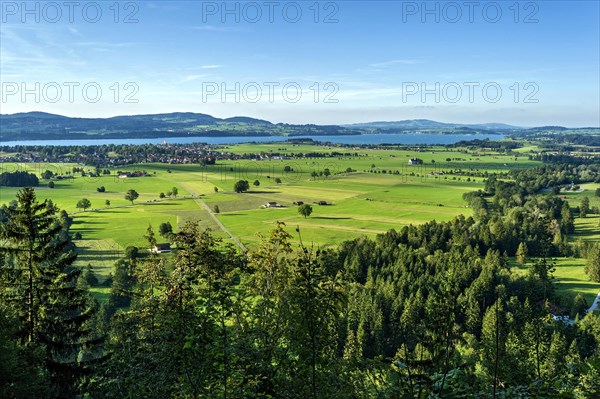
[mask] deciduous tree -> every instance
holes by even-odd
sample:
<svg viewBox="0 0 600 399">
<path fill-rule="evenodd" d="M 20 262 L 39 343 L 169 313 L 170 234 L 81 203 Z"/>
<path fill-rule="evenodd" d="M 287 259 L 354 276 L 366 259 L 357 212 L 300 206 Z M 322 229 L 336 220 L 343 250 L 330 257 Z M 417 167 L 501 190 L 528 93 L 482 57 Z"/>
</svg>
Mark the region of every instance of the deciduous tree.
<svg viewBox="0 0 600 399">
<path fill-rule="evenodd" d="M 307 204 L 303 204 L 298 207 L 298 213 L 306 218 L 310 216 L 311 215 L 313 210 L 311 205 Z"/>
<path fill-rule="evenodd" d="M 135 190 L 133 189 L 131 189 L 127 191 L 124 198 L 126 199 L 124 200 L 130 201 L 133 206 L 133 202 L 139 197 L 139 193 Z"/>
<path fill-rule="evenodd" d="M 83 209 L 85 213 L 85 210 L 91 207 L 91 203 L 89 199 L 85 198 L 79 200 L 76 206 L 79 209 Z"/>
<path fill-rule="evenodd" d="M 234 185 L 234 191 L 237 193 L 242 193 L 248 191 L 250 187 L 248 181 L 244 180 L 238 180 Z"/>
</svg>

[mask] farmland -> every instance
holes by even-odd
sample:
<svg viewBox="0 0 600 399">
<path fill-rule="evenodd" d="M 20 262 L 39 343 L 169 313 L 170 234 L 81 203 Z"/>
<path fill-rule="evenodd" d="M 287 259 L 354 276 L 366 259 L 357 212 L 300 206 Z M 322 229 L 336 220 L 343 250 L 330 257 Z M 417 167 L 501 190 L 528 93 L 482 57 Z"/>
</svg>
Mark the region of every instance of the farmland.
<svg viewBox="0 0 600 399">
<path fill-rule="evenodd" d="M 75 178 L 56 181 L 53 189 L 47 187 L 47 181 L 42 181 L 36 191 L 40 199 L 49 199 L 75 217 L 71 232 L 81 234 L 82 238 L 76 242 L 80 252 L 78 263 L 81 267 L 90 264 L 102 280 L 111 272 L 113 264 L 128 246 L 146 247 L 144 235 L 149 224 L 156 228 L 165 221 L 180 229 L 187 221 L 200 221 L 202 227 L 209 228 L 226 243 L 232 241 L 215 221 L 214 216 L 249 250 L 280 221 L 284 222 L 294 241 L 321 247 L 330 247 L 362 235 L 373 237 L 388 230 L 432 220 L 447 221 L 460 214 L 472 214 L 462 194 L 484 188 L 483 174 L 531 167 L 540 163 L 528 159 L 526 151 L 519 155 L 507 155 L 481 150 L 477 152 L 439 147 L 426 148 L 359 149 L 303 144 L 276 143 L 272 144 L 241 144 L 223 148 L 233 154 L 261 154 L 261 160 L 218 161 L 216 165 L 176 165 L 152 163 L 124 166 L 117 169 L 123 171 L 144 170 L 148 176 L 132 178 L 117 178 L 115 169 L 108 175 L 93 177 L 70 174 Z M 566 290 L 581 290 L 580 284 L 586 283 L 582 260 L 559 262 L 557 275 L 565 272 L 575 284 L 565 284 Z M 78 165 L 73 164 L 5 163 L 2 170 L 29 170 L 41 175 L 46 169 L 62 175 Z M 598 240 L 597 218 L 578 219 L 576 233 L 571 239 Z M 586 184 L 583 192 L 566 194 L 566 198 L 576 207 L 583 196 L 589 196 L 593 207 L 600 204 L 593 191 L 597 185 Z M 17 188 L 3 188 L 0 192 L 0 203 L 6 203 L 15 198 Z M 301 201 L 314 207 L 309 218 L 299 215 L 295 203 Z M 233 184 L 240 179 L 250 181 L 250 191 L 243 193 L 233 192 Z M 82 197 L 91 200 L 91 208 L 84 213 L 75 206 Z M 132 204 L 123 197 L 128 189 L 136 190 L 140 197 Z M 170 192 L 175 186 L 179 195 L 161 199 L 158 194 Z M 192 195 L 197 196 L 212 210 L 218 207 L 219 212 L 212 215 Z M 408 165 L 408 160 L 416 156 L 423 161 L 423 165 Z M 585 289 L 588 301 L 599 287 L 594 286 Z M 278 203 L 276 208 L 262 208 L 268 202 Z M 105 187 L 105 192 L 98 192 L 97 187 Z"/>
<path fill-rule="evenodd" d="M 277 220 L 284 221 L 290 228 L 300 226 L 304 242 L 330 246 L 363 234 L 372 236 L 390 229 L 431 220 L 446 221 L 459 214 L 471 214 L 462 198 L 463 193 L 483 188 L 482 178 L 456 173 L 444 174 L 461 169 L 464 173 L 479 171 L 493 172 L 526 167 L 536 164 L 525 157 L 517 158 L 487 153 L 468 155 L 439 148 L 425 152 L 402 150 L 361 149 L 353 152 L 358 156 L 308 158 L 294 159 L 294 154 L 331 152 L 331 147 L 307 145 L 290 145 L 283 149 L 280 144 L 244 144 L 226 148 L 233 153 L 283 153 L 282 159 L 224 161 L 212 166 L 154 164 L 130 165 L 119 169 L 124 171 L 145 170 L 149 176 L 124 179 L 117 178 L 114 171 L 109 176 L 83 177 L 55 181 L 55 188 L 50 189 L 44 180 L 36 190 L 40 199 L 52 199 L 60 208 L 76 215 L 73 231 L 82 233 L 84 240 L 105 240 L 106 246 L 123 249 L 129 245 L 144 245 L 143 235 L 149 223 L 155 225 L 165 222 L 181 226 L 186 220 L 200 220 L 208 227 L 219 230 L 204 209 L 186 196 L 190 194 L 200 195 L 211 209 L 216 205 L 220 208 L 219 219 L 234 235 L 248 245 L 257 240 L 256 232 L 268 232 Z M 40 174 L 47 169 L 62 174 L 78 164 L 3 164 L 3 170 L 29 170 Z M 239 179 L 258 180 L 260 185 L 243 194 L 233 192 L 233 183 Z M 314 205 L 313 215 L 305 220 L 299 215 L 293 203 L 298 201 Z M 2 188 L 0 202 L 5 203 L 15 198 L 16 188 Z M 76 204 L 82 198 L 87 198 L 92 202 L 91 210 L 77 213 Z M 135 189 L 140 195 L 134 206 L 123 198 L 127 189 Z M 159 200 L 159 192 L 168 192 L 174 186 L 178 188 L 178 198 Z M 273 200 L 284 207 L 276 209 L 260 209 L 261 205 Z M 408 166 L 407 159 L 416 156 L 423 159 L 424 165 Z M 310 176 L 314 172 L 321 172 L 326 169 L 330 170 L 331 176 Z M 327 206 L 312 204 L 319 201 L 327 201 Z M 106 192 L 97 192 L 99 186 L 105 186 Z M 105 206 L 105 200 L 110 200 L 110 207 Z M 341 152 L 350 150 L 332 148 Z"/>
</svg>

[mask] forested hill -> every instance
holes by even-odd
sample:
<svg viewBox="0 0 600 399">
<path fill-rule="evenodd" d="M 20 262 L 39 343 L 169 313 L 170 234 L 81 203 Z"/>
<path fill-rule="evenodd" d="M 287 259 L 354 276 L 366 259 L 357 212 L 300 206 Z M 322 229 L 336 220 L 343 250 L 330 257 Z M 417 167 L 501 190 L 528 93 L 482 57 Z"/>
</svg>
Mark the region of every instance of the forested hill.
<svg viewBox="0 0 600 399">
<path fill-rule="evenodd" d="M 39 112 L 0 115 L 0 136 L 3 141 L 18 140 L 58 139 L 129 138 L 177 137 L 188 136 L 260 136 L 295 135 L 340 135 L 361 134 L 361 130 L 331 125 L 314 125 L 274 124 L 268 121 L 242 116 L 223 119 L 200 113 L 173 113 L 148 115 L 120 116 L 109 118 L 74 118 Z"/>
<path fill-rule="evenodd" d="M 403 133 L 420 132 L 450 134 L 509 134 L 522 132 L 521 128 L 499 123 L 469 124 L 459 124 L 445 123 L 422 119 L 391 122 L 373 122 L 350 125 L 329 125 L 274 123 L 265 120 L 242 116 L 238 116 L 224 119 L 201 113 L 182 112 L 161 114 L 120 116 L 108 118 L 75 118 L 40 112 L 30 112 L 4 115 L 0 114 L 0 137 L 2 141 L 67 139 L 158 138 L 193 136 L 197 137 L 226 136 L 254 136 L 345 135 Z"/>
</svg>

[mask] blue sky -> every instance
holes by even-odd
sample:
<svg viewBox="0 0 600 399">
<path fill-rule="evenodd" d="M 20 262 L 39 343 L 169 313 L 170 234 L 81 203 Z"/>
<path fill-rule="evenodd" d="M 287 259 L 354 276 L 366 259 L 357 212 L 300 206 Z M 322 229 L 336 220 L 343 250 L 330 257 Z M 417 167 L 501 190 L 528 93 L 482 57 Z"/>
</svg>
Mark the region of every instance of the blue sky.
<svg viewBox="0 0 600 399">
<path fill-rule="evenodd" d="M 334 1 L 258 1 L 254 2 L 150 1 L 135 2 L 77 1 L 74 7 L 62 1 L 18 2 L 1 0 L 0 67 L 2 113 L 42 111 L 72 116 L 103 116 L 181 111 L 203 112 L 222 117 L 246 115 L 285 123 L 343 123 L 424 118 L 448 122 L 501 122 L 525 126 L 543 125 L 600 126 L 600 10 L 598 1 L 478 2 Z"/>
</svg>

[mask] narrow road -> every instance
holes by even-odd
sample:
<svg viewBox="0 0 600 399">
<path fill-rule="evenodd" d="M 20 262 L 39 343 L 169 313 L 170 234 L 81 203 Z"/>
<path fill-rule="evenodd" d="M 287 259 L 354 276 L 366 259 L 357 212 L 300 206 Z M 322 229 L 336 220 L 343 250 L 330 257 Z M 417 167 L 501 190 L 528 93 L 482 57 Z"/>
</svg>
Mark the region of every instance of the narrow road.
<svg viewBox="0 0 600 399">
<path fill-rule="evenodd" d="M 200 196 L 194 193 L 187 187 L 183 184 L 179 183 L 182 188 L 189 192 L 194 199 L 196 203 L 205 209 L 213 219 L 220 229 L 230 236 L 230 237 L 239 248 L 244 252 L 246 252 L 246 248 L 222 223 L 216 216 L 207 204 L 202 200 Z"/>
<path fill-rule="evenodd" d="M 205 209 L 222 231 L 224 231 L 243 252 L 247 252 L 245 246 L 225 227 L 206 203 L 202 200 L 200 196 L 192 192 L 183 184 L 179 183 L 181 187 L 190 193 L 190 196 L 182 196 L 174 199 L 187 199 L 191 197 L 197 204 Z M 72 212 L 68 215 L 86 214 L 105 210 L 123 208 L 127 208 L 150 203 L 158 203 L 170 200 L 170 199 L 150 200 L 129 205 L 124 205 L 101 208 L 93 208 L 87 211 L 80 211 Z"/>
</svg>

